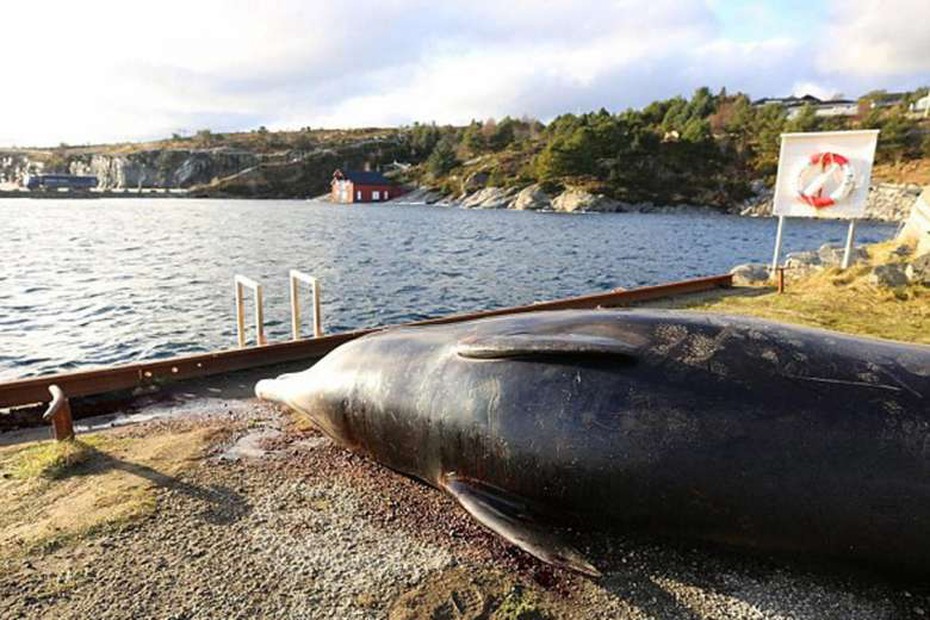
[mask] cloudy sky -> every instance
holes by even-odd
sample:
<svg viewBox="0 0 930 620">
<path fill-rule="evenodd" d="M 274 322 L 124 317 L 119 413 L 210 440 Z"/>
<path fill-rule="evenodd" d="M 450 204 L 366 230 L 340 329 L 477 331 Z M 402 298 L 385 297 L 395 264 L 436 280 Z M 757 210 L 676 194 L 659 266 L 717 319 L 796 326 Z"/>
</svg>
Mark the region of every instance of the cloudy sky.
<svg viewBox="0 0 930 620">
<path fill-rule="evenodd" d="M 755 97 L 805 93 L 855 96 L 874 88 L 909 89 L 930 83 L 930 0 L 763 0 L 377 0 L 161 0 L 155 4 L 113 0 L 48 0 L 4 5 L 0 55 L 5 60 L 0 98 L 0 145 L 58 145 L 161 138 L 176 132 L 247 130 L 263 125 L 273 129 L 410 124 L 413 120 L 463 124 L 473 118 L 529 115 L 546 120 L 561 112 L 639 107 L 653 100 L 691 92 L 700 85 L 746 91 Z"/>
</svg>

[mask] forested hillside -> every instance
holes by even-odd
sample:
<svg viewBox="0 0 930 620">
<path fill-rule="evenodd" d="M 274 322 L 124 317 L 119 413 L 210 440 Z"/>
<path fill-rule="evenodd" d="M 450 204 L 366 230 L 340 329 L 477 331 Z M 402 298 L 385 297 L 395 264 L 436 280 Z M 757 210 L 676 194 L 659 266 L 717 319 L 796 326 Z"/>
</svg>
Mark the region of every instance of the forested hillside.
<svg viewBox="0 0 930 620">
<path fill-rule="evenodd" d="M 754 106 L 745 94 L 714 93 L 701 87 L 688 99 L 680 97 L 655 102 L 642 109 L 613 114 L 604 109 L 587 114 L 562 114 L 546 126 L 534 120 L 508 118 L 472 123 L 465 127 L 413 126 L 411 141 L 431 154 L 426 162 L 412 171 L 417 181 L 456 195 L 486 185 L 505 186 L 540 182 L 554 190 L 572 185 L 628 202 L 648 201 L 660 204 L 688 203 L 722 205 L 747 197 L 752 180 L 772 181 L 776 171 L 781 132 L 792 132 L 868 128 L 881 129 L 877 160 L 880 165 L 895 166 L 930 157 L 930 122 L 908 113 L 907 105 L 928 92 L 924 89 L 910 93 L 900 105 L 881 107 L 881 91 L 866 96 L 859 102 L 860 114 L 849 117 L 819 117 L 812 106 L 806 106 L 791 121 L 781 105 Z"/>
<path fill-rule="evenodd" d="M 551 194 L 572 187 L 628 203 L 649 202 L 662 205 L 682 203 L 731 207 L 750 195 L 755 181 L 770 183 L 775 176 L 781 132 L 866 128 L 880 129 L 876 171 L 878 180 L 930 182 L 930 119 L 908 111 L 908 106 L 928 92 L 926 88 L 893 97 L 878 90 L 861 98 L 855 116 L 821 117 L 808 105 L 789 120 L 787 110 L 779 104 L 753 105 L 748 96 L 700 88 L 688 99 L 677 97 L 653 103 L 642 109 L 611 113 L 605 109 L 583 114 L 562 114 L 547 124 L 530 118 L 474 121 L 464 126 L 421 124 L 401 127 L 342 130 L 303 128 L 293 131 L 270 131 L 263 127 L 252 131 L 221 134 L 206 129 L 153 142 L 87 146 L 62 145 L 49 149 L 11 149 L 0 152 L 0 186 L 15 187 L 28 173 L 57 172 L 98 176 L 98 187 L 109 190 L 186 189 L 193 196 L 302 198 L 327 192 L 333 170 L 338 167 L 382 169 L 410 186 L 427 186 L 455 198 L 487 187 L 514 188 L 538 183 Z"/>
</svg>

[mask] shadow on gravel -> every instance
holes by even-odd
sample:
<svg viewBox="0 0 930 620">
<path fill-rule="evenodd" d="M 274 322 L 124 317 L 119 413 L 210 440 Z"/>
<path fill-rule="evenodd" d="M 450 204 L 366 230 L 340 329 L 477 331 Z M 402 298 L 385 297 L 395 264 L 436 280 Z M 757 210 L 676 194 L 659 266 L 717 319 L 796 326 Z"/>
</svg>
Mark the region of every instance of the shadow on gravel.
<svg viewBox="0 0 930 620">
<path fill-rule="evenodd" d="M 841 618 L 908 617 L 915 608 L 927 609 L 930 598 L 927 586 L 921 582 L 911 582 L 861 566 L 847 564 L 823 558 L 798 557 L 787 554 L 762 554 L 715 544 L 631 536 L 626 539 L 602 539 L 592 557 L 605 576 L 597 583 L 613 595 L 630 603 L 652 617 L 676 620 L 693 620 L 711 617 L 722 609 L 741 609 L 747 615 L 760 614 L 766 617 L 818 617 Z"/>
<path fill-rule="evenodd" d="M 146 479 L 157 487 L 178 492 L 201 504 L 200 516 L 205 522 L 215 525 L 227 525 L 237 521 L 248 514 L 251 509 L 247 501 L 239 493 L 225 486 L 217 485 L 206 487 L 189 483 L 145 465 L 120 459 L 88 445 L 89 454 L 87 460 L 65 474 L 62 478 L 97 474 L 111 470 L 119 470 Z"/>
</svg>

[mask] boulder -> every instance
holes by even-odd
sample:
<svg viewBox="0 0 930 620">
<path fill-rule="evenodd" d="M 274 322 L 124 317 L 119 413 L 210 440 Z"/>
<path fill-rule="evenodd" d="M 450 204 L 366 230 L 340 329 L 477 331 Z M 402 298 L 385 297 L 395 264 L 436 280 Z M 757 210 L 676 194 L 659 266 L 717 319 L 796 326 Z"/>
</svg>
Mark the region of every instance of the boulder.
<svg viewBox="0 0 930 620">
<path fill-rule="evenodd" d="M 615 212 L 621 210 L 622 204 L 603 195 L 595 195 L 584 190 L 571 188 L 566 190 L 554 199 L 552 201 L 552 208 L 557 211 L 566 212 Z"/>
<path fill-rule="evenodd" d="M 517 210 L 535 210 L 548 209 L 552 208 L 552 203 L 550 198 L 538 183 L 525 188 L 518 193 L 510 208 Z"/>
<path fill-rule="evenodd" d="M 914 248 L 910 245 L 905 243 L 900 245 L 891 252 L 898 257 L 907 257 L 914 253 Z"/>
<path fill-rule="evenodd" d="M 733 285 L 749 285 L 760 284 L 768 282 L 770 278 L 769 273 L 769 266 L 756 263 L 737 265 L 730 272 L 733 277 Z"/>
<path fill-rule="evenodd" d="M 508 207 L 514 195 L 514 190 L 507 190 L 497 187 L 487 187 L 467 196 L 461 201 L 461 205 L 466 208 L 483 209 L 503 209 Z"/>
<path fill-rule="evenodd" d="M 905 271 L 908 280 L 912 283 L 930 287 L 930 252 L 920 256 L 906 266 Z"/>
<path fill-rule="evenodd" d="M 833 244 L 824 244 L 818 249 L 817 253 L 823 266 L 841 266 L 845 252 L 845 247 Z M 850 265 L 854 264 L 858 262 L 868 260 L 869 256 L 867 250 L 861 246 L 853 248 Z"/>
<path fill-rule="evenodd" d="M 822 267 L 823 263 L 818 252 L 810 251 L 796 252 L 790 253 L 786 256 L 785 267 L 791 269 L 809 269 L 817 267 Z"/>
<path fill-rule="evenodd" d="M 908 285 L 908 278 L 906 274 L 905 265 L 897 263 L 881 265 L 875 267 L 870 276 L 870 282 L 877 286 L 888 288 L 894 288 Z"/>
</svg>

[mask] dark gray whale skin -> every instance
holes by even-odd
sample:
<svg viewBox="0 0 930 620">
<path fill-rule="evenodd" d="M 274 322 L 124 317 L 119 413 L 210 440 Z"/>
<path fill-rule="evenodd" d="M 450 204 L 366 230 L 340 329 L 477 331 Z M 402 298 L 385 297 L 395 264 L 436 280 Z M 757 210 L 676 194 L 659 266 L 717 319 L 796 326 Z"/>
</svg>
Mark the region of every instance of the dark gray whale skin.
<svg viewBox="0 0 930 620">
<path fill-rule="evenodd" d="M 591 528 L 624 532 L 644 530 L 766 549 L 855 558 L 906 571 L 926 572 L 930 565 L 930 347 L 861 338 L 747 318 L 657 310 L 598 310 L 531 313 L 445 325 L 387 330 L 342 345 L 305 372 L 258 383 L 256 393 L 302 411 L 338 443 L 453 494 L 469 512 L 493 530 L 547 562 L 596 575 L 596 568 L 548 531 L 549 520 L 565 515 Z"/>
</svg>

